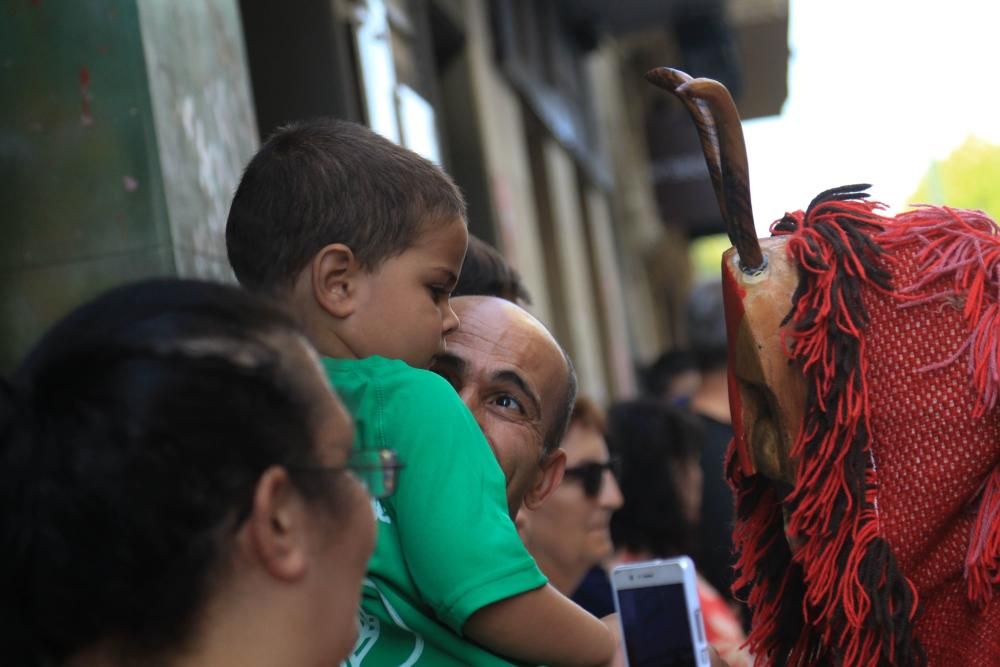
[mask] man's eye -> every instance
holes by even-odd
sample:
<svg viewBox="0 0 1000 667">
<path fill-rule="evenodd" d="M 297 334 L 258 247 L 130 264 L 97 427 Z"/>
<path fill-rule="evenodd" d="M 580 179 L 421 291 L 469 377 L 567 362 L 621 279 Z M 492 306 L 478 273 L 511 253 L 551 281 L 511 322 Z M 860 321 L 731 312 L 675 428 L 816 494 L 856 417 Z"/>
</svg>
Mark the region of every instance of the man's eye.
<svg viewBox="0 0 1000 667">
<path fill-rule="evenodd" d="M 519 412 L 523 412 L 522 406 L 518 400 L 509 394 L 505 394 L 498 397 L 495 402 L 497 406 L 506 409 L 512 409 Z"/>
<path fill-rule="evenodd" d="M 439 301 L 446 298 L 450 295 L 450 291 L 442 286 L 433 285 L 428 287 L 432 297 L 435 301 Z"/>
</svg>

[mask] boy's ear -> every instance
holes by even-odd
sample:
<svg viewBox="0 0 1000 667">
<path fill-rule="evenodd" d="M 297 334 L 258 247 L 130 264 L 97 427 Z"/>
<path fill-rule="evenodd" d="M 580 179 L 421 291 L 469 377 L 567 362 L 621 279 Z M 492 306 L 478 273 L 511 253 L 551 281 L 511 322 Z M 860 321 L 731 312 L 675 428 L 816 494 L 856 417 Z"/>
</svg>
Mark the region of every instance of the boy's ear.
<svg viewBox="0 0 1000 667">
<path fill-rule="evenodd" d="M 526 495 L 524 501 L 524 506 L 531 510 L 536 509 L 560 484 L 564 475 L 566 464 L 566 454 L 563 449 L 559 448 L 547 455 L 540 465 L 541 469 L 541 474 L 536 482 Z"/>
<path fill-rule="evenodd" d="M 355 311 L 356 281 L 361 268 L 350 247 L 340 243 L 335 243 L 323 247 L 314 257 L 310 265 L 313 295 L 318 304 L 331 315 L 338 318 L 346 318 Z"/>
<path fill-rule="evenodd" d="M 304 501 L 295 489 L 285 469 L 279 466 L 273 466 L 264 471 L 258 481 L 255 489 L 250 515 L 242 528 L 248 547 L 254 558 L 275 579 L 286 581 L 296 581 L 304 575 L 308 565 L 307 538 L 307 509 Z"/>
</svg>

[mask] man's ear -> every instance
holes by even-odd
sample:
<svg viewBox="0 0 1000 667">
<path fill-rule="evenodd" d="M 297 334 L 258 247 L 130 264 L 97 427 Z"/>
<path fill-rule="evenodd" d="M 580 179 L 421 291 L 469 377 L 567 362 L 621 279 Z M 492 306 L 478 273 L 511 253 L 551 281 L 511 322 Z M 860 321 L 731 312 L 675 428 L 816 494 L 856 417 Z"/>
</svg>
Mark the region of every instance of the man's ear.
<svg viewBox="0 0 1000 667">
<path fill-rule="evenodd" d="M 321 307 L 332 316 L 338 318 L 345 318 L 352 314 L 356 307 L 356 299 L 357 279 L 362 269 L 353 252 L 348 246 L 340 243 L 325 245 L 314 257 L 310 264 L 311 284 L 314 298 Z"/>
<path fill-rule="evenodd" d="M 545 457 L 541 464 L 541 475 L 534 485 L 527 493 L 524 500 L 524 506 L 531 510 L 536 509 L 560 484 L 564 475 L 566 464 L 566 454 L 563 449 L 557 448 Z"/>
<path fill-rule="evenodd" d="M 307 548 L 307 514 L 304 500 L 293 486 L 286 470 L 279 466 L 272 466 L 265 471 L 258 480 L 254 495 L 251 512 L 243 529 L 246 533 L 249 547 L 255 559 L 274 578 L 286 581 L 298 581 L 305 573 L 308 561 Z"/>
</svg>

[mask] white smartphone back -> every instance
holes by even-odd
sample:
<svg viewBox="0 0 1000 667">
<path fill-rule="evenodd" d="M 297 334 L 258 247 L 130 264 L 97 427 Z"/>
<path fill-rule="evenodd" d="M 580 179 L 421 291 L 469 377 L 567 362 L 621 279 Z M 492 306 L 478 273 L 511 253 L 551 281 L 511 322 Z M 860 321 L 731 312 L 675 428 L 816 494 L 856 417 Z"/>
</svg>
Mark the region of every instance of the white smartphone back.
<svg viewBox="0 0 1000 667">
<path fill-rule="evenodd" d="M 694 564 L 686 555 L 675 558 L 634 563 L 616 567 L 612 573 L 615 605 L 622 631 L 628 667 L 710 667 L 710 660 L 697 590 L 697 582 Z"/>
</svg>

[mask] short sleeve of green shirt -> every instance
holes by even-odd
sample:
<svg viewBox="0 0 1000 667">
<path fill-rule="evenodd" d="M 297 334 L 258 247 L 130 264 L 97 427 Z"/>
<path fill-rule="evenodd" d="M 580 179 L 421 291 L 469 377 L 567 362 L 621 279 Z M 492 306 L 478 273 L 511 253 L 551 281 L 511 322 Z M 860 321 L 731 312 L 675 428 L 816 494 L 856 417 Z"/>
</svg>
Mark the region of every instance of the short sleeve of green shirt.
<svg viewBox="0 0 1000 667">
<path fill-rule="evenodd" d="M 474 418 L 450 385 L 436 374 L 411 368 L 404 363 L 376 357 L 360 360 L 323 360 L 330 378 L 356 420 L 356 446 L 395 448 L 403 465 L 395 495 L 381 502 L 385 513 L 379 533 L 379 542 L 369 568 L 369 576 L 387 581 L 394 590 L 414 597 L 414 607 L 429 606 L 438 619 L 458 634 L 472 613 L 492 603 L 536 588 L 547 582 L 521 542 L 507 508 L 504 475 Z"/>
</svg>

